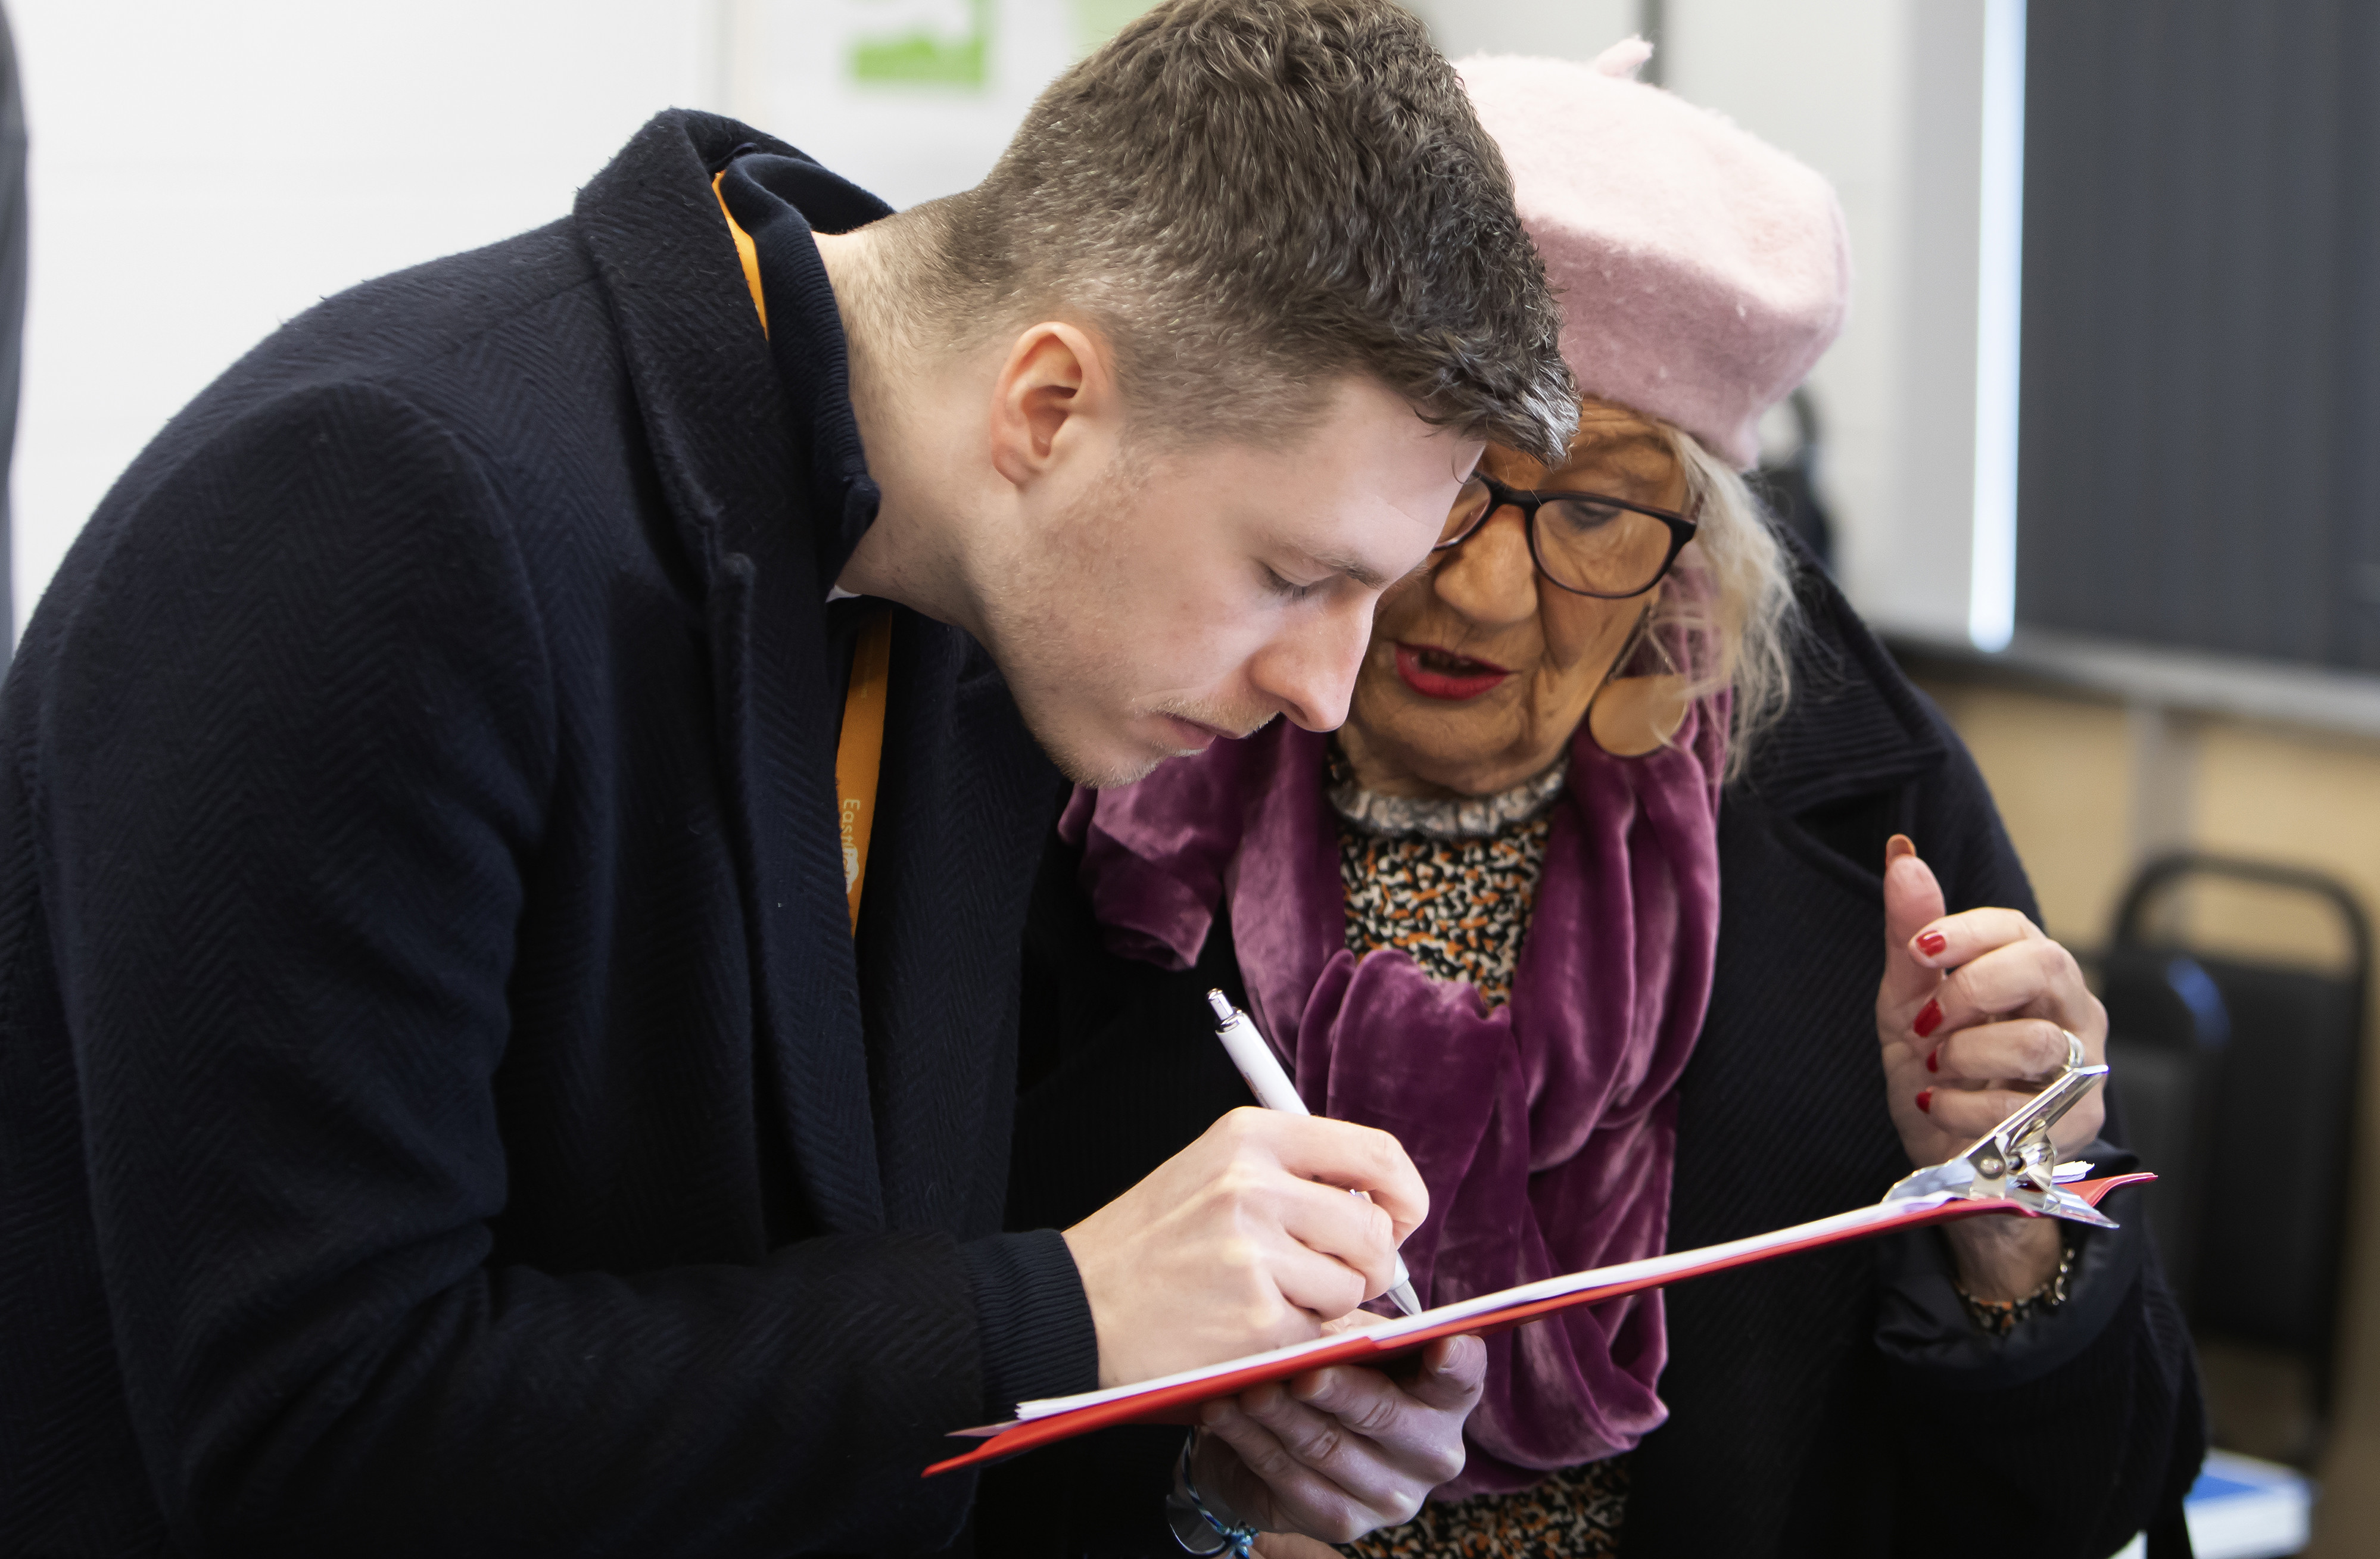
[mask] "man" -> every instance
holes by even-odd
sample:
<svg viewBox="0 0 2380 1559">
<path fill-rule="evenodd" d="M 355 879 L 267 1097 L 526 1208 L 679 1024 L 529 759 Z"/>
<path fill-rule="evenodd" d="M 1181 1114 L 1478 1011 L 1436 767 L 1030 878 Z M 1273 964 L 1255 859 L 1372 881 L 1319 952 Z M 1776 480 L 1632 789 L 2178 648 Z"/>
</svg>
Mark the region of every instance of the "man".
<svg viewBox="0 0 2380 1559">
<path fill-rule="evenodd" d="M 1075 1230 L 1001 1236 L 1019 924 L 1059 773 L 1111 784 L 1273 717 L 1337 724 L 1378 590 L 1424 558 L 1484 436 L 1549 454 L 1568 435 L 1554 312 L 1494 151 L 1416 24 L 1384 0 L 1174 0 L 1051 88 L 985 186 L 900 216 L 786 147 L 701 114 L 662 115 L 547 229 L 358 288 L 292 322 L 199 397 L 132 466 L 92 520 L 29 628 L 0 717 L 0 1550 L 29 1553 L 749 1553 L 932 1550 L 962 1530 L 967 1481 L 917 1480 L 951 1430 L 1057 1395 L 1303 1336 L 1387 1285 L 1393 1243 L 1425 1211 L 1413 1167 L 1382 1134 L 1244 1113 Z M 1445 1475 L 1479 1374 L 1476 1346 L 1440 1350 L 1403 1384 L 1355 1370 L 1212 1408 L 1196 1474 L 1217 1505 L 1267 1527 L 1338 1538 L 1402 1515 Z"/>
</svg>

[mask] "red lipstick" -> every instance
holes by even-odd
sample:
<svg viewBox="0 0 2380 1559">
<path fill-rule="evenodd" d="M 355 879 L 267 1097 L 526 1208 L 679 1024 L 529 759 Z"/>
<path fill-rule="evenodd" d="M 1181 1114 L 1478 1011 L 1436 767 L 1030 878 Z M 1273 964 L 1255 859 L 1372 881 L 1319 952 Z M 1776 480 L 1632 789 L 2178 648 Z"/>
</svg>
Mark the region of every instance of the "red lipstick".
<svg viewBox="0 0 2380 1559">
<path fill-rule="evenodd" d="M 1454 701 L 1467 700 L 1492 689 L 1512 674 L 1507 668 L 1431 646 L 1395 645 L 1395 664 L 1400 678 L 1413 690 L 1427 697 Z"/>
</svg>

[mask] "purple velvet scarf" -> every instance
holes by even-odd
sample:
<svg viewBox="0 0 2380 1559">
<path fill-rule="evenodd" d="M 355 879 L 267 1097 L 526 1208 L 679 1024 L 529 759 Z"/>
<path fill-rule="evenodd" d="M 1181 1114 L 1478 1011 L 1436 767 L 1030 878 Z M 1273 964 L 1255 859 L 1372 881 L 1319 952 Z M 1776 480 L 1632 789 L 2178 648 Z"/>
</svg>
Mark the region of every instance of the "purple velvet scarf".
<svg viewBox="0 0 2380 1559">
<path fill-rule="evenodd" d="M 1694 707 L 1670 745 L 1636 759 L 1609 756 L 1580 727 L 1508 1005 L 1486 1014 L 1472 985 L 1432 979 L 1404 952 L 1378 949 L 1359 961 L 1345 947 L 1344 904 L 1334 819 L 1324 793 L 1324 738 L 1279 721 L 1256 736 L 1169 763 L 1135 787 L 1075 794 L 1060 827 L 1086 849 L 1081 876 L 1113 950 L 1172 969 L 1191 965 L 1226 894 L 1238 956 L 1257 1021 L 1289 1059 L 1302 1094 L 1318 1113 L 1392 1131 L 1416 1163 L 1431 1194 L 1431 1213 L 1402 1251 L 1425 1302 L 1441 1304 L 1550 1275 L 1657 1254 L 1664 1245 L 1674 1152 L 1674 1086 L 1697 1036 L 1710 992 L 1718 905 L 1715 812 L 1725 749 L 1725 695 Z M 1667 1354 L 1659 1294 L 1648 1293 L 1563 1313 L 1492 1338 L 1486 1396 L 1469 1422 L 1470 1464 L 1439 1498 L 1525 1489 L 1548 1472 L 1625 1451 L 1667 1415 L 1654 1390 Z"/>
</svg>

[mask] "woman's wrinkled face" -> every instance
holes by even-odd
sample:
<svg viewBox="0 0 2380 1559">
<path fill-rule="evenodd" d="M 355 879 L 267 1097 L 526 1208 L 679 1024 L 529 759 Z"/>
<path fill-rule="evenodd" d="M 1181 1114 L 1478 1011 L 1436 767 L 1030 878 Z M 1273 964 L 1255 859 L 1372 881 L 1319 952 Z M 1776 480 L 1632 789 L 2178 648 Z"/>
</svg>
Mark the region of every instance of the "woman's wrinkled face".
<svg viewBox="0 0 2380 1559">
<path fill-rule="evenodd" d="M 1508 789 L 1547 769 L 1562 751 L 1658 590 L 1616 601 L 1580 596 L 1555 586 L 1536 573 L 1521 512 L 1502 506 L 1456 548 L 1439 553 L 1382 597 L 1341 742 L 1362 784 L 1385 794 L 1477 796 Z M 1686 504 L 1686 476 L 1659 429 L 1626 408 L 1588 401 L 1567 462 L 1555 471 L 1510 451 L 1490 447 L 1480 468 L 1513 489 L 1596 492 L 1677 511 Z"/>
</svg>

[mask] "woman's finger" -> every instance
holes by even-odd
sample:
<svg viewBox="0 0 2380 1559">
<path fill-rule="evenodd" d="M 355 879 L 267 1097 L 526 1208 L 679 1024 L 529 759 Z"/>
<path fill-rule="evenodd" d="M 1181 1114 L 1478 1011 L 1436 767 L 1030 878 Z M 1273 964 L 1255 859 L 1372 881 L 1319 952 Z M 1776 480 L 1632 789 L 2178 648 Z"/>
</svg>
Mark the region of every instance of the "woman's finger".
<svg viewBox="0 0 2380 1559">
<path fill-rule="evenodd" d="M 1953 1153 L 1984 1135 L 2030 1100 L 2034 1094 L 2005 1088 L 1967 1089 L 1949 1086 L 1933 1086 L 1924 1093 L 1925 1111 L 1937 1130 L 1956 1142 Z M 2095 1089 L 2064 1116 L 2053 1130 L 2053 1139 L 2061 1154 L 2070 1153 L 2095 1136 L 2104 1121 L 2105 1105 L 2100 1093 Z"/>
<path fill-rule="evenodd" d="M 1459 1337 L 1432 1344 L 1409 1380 L 1393 1377 L 1380 1371 L 1354 1366 L 1339 1366 L 1299 1376 L 1290 1383 L 1290 1393 L 1298 1402 L 1327 1415 L 1375 1447 L 1395 1464 L 1433 1487 L 1459 1474 L 1464 1463 L 1461 1428 L 1479 1396 L 1485 1373 L 1486 1348 L 1476 1338 Z"/>
<path fill-rule="evenodd" d="M 2044 1017 L 2092 1041 L 2104 1030 L 2104 1009 L 2089 990 L 2073 958 L 2061 944 L 2045 939 L 2004 946 L 1980 957 L 1947 976 L 1932 998 L 1911 1021 L 1912 1033 L 1924 1040 L 2012 1014 Z"/>
<path fill-rule="evenodd" d="M 1243 1393 L 1241 1411 L 1269 1432 L 1290 1458 L 1366 1511 L 1393 1513 L 1410 1500 L 1415 1508 L 1436 1480 L 1425 1481 L 1340 1419 L 1300 1402 L 1287 1391 Z"/>
<path fill-rule="evenodd" d="M 2026 916 L 2017 911 L 1997 907 L 1976 909 L 1932 919 L 1909 936 L 1906 949 L 1913 961 L 1937 971 L 1954 968 L 1996 949 L 2028 940 L 2046 940 L 2046 935 Z"/>
<path fill-rule="evenodd" d="M 1419 1368 L 1412 1378 L 1402 1383 L 1403 1391 L 1423 1407 L 1467 1417 L 1483 1392 L 1488 1356 L 1485 1342 L 1477 1336 L 1463 1335 L 1432 1342 L 1424 1351 Z"/>
<path fill-rule="evenodd" d="M 2039 1019 L 2012 1019 L 1956 1030 L 1929 1053 L 1925 1065 L 1931 1082 L 1945 1085 L 1975 1082 L 2051 1079 L 2069 1062 L 2070 1051 L 2065 1030 L 2053 1021 Z"/>
<path fill-rule="evenodd" d="M 1410 1385 L 1378 1370 L 1341 1365 L 1253 1389 L 1202 1408 L 1201 1422 L 1237 1454 L 1237 1463 L 1225 1470 L 1244 1480 L 1233 1486 L 1237 1510 L 1268 1512 L 1265 1519 L 1339 1541 L 1371 1529 L 1409 1519 L 1432 1488 L 1461 1473 L 1464 1461 L 1461 1430 L 1484 1379 L 1486 1350 L 1476 1338 L 1455 1338 L 1429 1347 Z"/>
<path fill-rule="evenodd" d="M 1296 1458 L 1270 1429 L 1249 1415 L 1235 1398 L 1207 1404 L 1198 1420 L 1212 1439 L 1199 1461 L 1196 1477 L 1201 1489 L 1218 1492 L 1233 1511 L 1264 1529 L 1301 1531 L 1330 1542 L 1347 1541 L 1384 1522 L 1346 1490 Z"/>
</svg>

